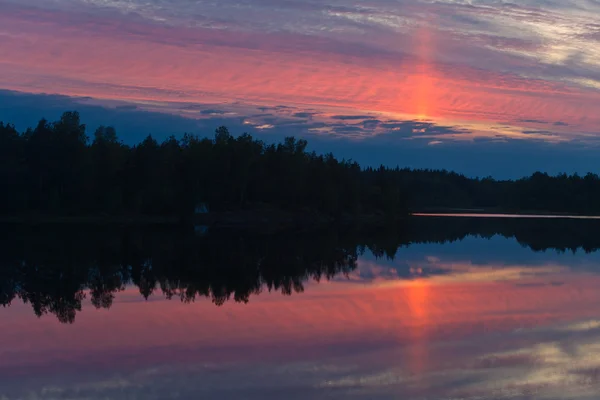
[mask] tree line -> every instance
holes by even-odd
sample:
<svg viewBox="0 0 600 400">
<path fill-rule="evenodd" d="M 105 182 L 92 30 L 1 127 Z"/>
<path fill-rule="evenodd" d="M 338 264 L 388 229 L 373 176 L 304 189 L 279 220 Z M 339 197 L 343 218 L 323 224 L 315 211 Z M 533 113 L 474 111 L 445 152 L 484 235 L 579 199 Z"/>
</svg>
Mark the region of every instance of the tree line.
<svg viewBox="0 0 600 400">
<path fill-rule="evenodd" d="M 407 168 L 373 167 L 363 168 L 353 160 L 339 160 L 331 154 L 322 155 L 307 151 L 307 141 L 288 137 L 278 144 L 267 144 L 247 134 L 235 137 L 224 127 L 218 128 L 212 139 L 186 134 L 180 139 L 170 137 L 161 143 L 150 136 L 137 145 L 129 146 L 120 141 L 114 128 L 101 126 L 90 137 L 77 112 L 66 112 L 55 123 L 42 119 L 34 128 L 19 133 L 13 125 L 0 123 L 0 210 L 0 215 L 31 213 L 62 215 L 149 215 L 185 217 L 191 215 L 198 204 L 207 204 L 212 211 L 269 209 L 313 211 L 334 218 L 363 215 L 380 215 L 392 220 L 411 211 L 466 209 L 512 212 L 536 211 L 558 213 L 600 214 L 600 176 L 590 173 L 584 176 L 563 174 L 554 176 L 539 172 L 520 180 L 498 180 L 491 178 L 470 178 L 460 174 L 443 170 L 416 170 Z"/>
<path fill-rule="evenodd" d="M 404 169 L 399 171 L 401 184 L 404 191 L 410 194 L 410 207 L 414 210 L 432 210 L 457 209 L 519 213 L 535 212 L 544 213 L 566 213 L 596 215 L 600 214 L 600 176 L 590 172 L 583 176 L 576 174 L 568 175 L 564 173 L 554 176 L 537 171 L 530 176 L 515 180 L 497 180 L 491 177 L 481 178 L 470 178 L 458 173 L 441 170 L 416 170 Z"/>
<path fill-rule="evenodd" d="M 171 137 L 160 144 L 150 136 L 136 146 L 129 146 L 120 141 L 114 128 L 101 126 L 89 138 L 77 112 L 65 112 L 57 122 L 41 120 L 35 128 L 19 133 L 14 126 L 0 123 L 0 190 L 4 195 L 0 197 L 0 214 L 15 214 L 27 212 L 73 215 L 101 213 L 112 215 L 122 214 L 188 216 L 201 204 L 207 204 L 211 211 L 218 211 L 268 207 L 290 210 L 310 210 L 334 217 L 367 213 L 381 213 L 393 218 L 406 213 L 405 199 L 389 170 L 365 171 L 355 162 L 337 159 L 331 154 L 320 155 L 306 150 L 308 142 L 289 137 L 277 144 L 267 144 L 246 134 L 234 138 L 225 127 L 217 129 L 214 138 L 203 138 L 188 134 L 179 139 Z"/>
</svg>

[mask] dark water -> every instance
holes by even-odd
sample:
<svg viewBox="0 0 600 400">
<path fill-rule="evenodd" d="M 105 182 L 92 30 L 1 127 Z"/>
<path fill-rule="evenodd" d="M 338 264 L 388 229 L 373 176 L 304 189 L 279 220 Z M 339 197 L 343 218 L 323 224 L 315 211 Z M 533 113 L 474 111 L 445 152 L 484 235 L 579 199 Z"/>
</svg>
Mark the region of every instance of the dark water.
<svg viewBox="0 0 600 400">
<path fill-rule="evenodd" d="M 110 229 L 61 227 L 31 228 L 5 226 L 0 229 L 0 305 L 0 394 L 0 399 L 449 399 L 596 399 L 600 397 L 600 252 L 600 221 L 571 220 L 502 220 L 417 217 L 398 230 L 334 231 L 301 235 L 266 236 L 226 232 L 197 236 L 192 229 Z"/>
</svg>

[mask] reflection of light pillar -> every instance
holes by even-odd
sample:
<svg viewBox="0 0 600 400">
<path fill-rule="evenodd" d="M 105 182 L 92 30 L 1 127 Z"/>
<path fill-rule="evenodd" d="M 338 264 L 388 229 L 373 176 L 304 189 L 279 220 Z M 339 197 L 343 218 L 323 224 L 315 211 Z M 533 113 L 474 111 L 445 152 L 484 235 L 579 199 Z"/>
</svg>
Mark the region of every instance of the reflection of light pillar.
<svg viewBox="0 0 600 400">
<path fill-rule="evenodd" d="M 428 301 L 430 293 L 430 286 L 426 280 L 414 280 L 406 289 L 408 305 L 411 315 L 410 328 L 410 340 L 408 354 L 412 370 L 419 380 L 424 372 L 428 361 L 428 353 L 426 332 L 428 327 L 429 317 Z M 425 386 L 427 382 L 421 381 L 421 385 Z"/>
</svg>

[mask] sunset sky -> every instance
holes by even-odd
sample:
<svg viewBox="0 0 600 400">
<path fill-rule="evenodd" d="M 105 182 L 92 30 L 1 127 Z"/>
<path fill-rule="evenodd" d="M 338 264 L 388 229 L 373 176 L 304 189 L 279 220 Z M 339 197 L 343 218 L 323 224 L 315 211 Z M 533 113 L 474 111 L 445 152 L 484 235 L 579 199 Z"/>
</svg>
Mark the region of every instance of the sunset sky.
<svg viewBox="0 0 600 400">
<path fill-rule="evenodd" d="M 233 133 L 250 132 L 269 142 L 290 134 L 308 138 L 312 148 L 373 165 L 380 164 L 453 169 L 471 175 L 517 177 L 538 170 L 552 172 L 600 172 L 600 3 L 595 0 L 523 0 L 516 3 L 500 0 L 197 0 L 0 0 L 0 120 L 16 123 L 19 130 L 35 124 L 40 117 L 54 119 L 64 110 L 78 109 L 91 130 L 100 123 L 115 125 L 123 141 L 133 143 L 150 133 L 159 138 L 188 131 L 209 136 L 217 125 L 227 125 Z"/>
</svg>

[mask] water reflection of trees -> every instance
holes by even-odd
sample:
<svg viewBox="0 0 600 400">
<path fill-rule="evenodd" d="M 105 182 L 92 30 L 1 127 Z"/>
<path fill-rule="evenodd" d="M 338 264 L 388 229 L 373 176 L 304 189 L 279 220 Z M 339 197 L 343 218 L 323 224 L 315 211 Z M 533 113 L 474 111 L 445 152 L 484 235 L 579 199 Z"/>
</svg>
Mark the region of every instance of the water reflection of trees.
<svg viewBox="0 0 600 400">
<path fill-rule="evenodd" d="M 551 250 L 559 252 L 575 251 L 594 252 L 600 249 L 600 220 L 568 219 L 530 219 L 508 218 L 461 218 L 426 217 L 412 219 L 401 240 L 406 244 L 415 243 L 431 242 L 446 243 L 461 240 L 468 236 L 474 236 L 488 238 L 498 235 L 508 238 L 513 238 L 523 246 L 537 252 Z"/>
<path fill-rule="evenodd" d="M 487 238 L 497 235 L 516 238 L 519 243 L 536 251 L 552 249 L 562 252 L 581 250 L 591 252 L 600 248 L 600 221 L 554 220 L 506 220 L 418 218 L 406 222 L 402 229 L 343 230 L 308 234 L 266 236 L 226 232 L 198 238 L 191 229 L 97 229 L 4 227 L 0 229 L 0 304 L 7 306 L 18 300 L 30 304 L 36 315 L 55 314 L 61 322 L 72 323 L 84 300 L 88 298 L 96 308 L 110 308 L 117 293 L 134 284 L 145 299 L 154 294 L 189 303 L 204 296 L 219 306 L 227 301 L 248 302 L 251 296 L 266 290 L 280 292 L 287 295 L 303 291 L 306 280 L 329 279 L 338 274 L 347 273 L 355 269 L 358 256 L 368 250 L 378 257 L 395 258 L 399 247 L 419 243 L 435 242 L 442 243 L 460 240 L 470 235 Z"/>
<path fill-rule="evenodd" d="M 189 303 L 200 297 L 208 297 L 218 306 L 230 299 L 240 302 L 247 302 L 251 296 L 265 290 L 290 294 L 304 291 L 303 283 L 310 279 L 321 280 L 354 270 L 358 256 L 356 243 L 335 233 L 325 233 L 317 235 L 264 237 L 253 235 L 226 234 L 200 238 L 185 230 L 127 230 L 118 232 L 106 230 L 46 230 L 22 229 L 17 231 L 4 229 L 0 240 L 0 304 L 7 306 L 17 299 L 30 304 L 36 315 L 55 314 L 61 322 L 73 322 L 86 297 L 96 308 L 110 308 L 117 293 L 130 284 L 135 285 L 143 297 L 147 298 L 158 291 L 168 298 L 177 298 Z"/>
</svg>

